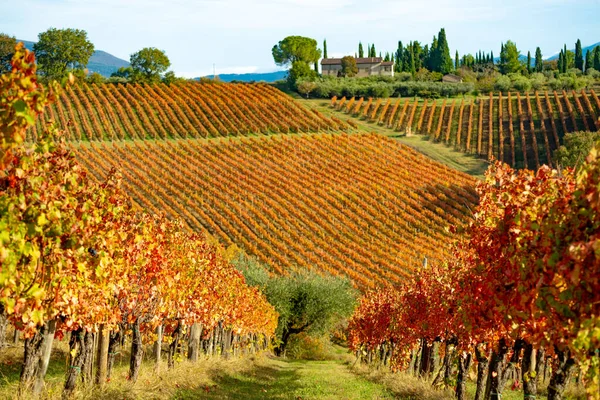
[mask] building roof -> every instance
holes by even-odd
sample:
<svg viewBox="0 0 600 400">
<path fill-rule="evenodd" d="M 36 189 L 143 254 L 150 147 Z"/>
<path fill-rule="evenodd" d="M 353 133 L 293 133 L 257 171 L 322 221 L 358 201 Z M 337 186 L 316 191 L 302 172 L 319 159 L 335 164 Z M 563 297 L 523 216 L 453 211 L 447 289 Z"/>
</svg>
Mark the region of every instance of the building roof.
<svg viewBox="0 0 600 400">
<path fill-rule="evenodd" d="M 382 63 L 383 59 L 384 58 L 378 57 L 372 57 L 370 58 L 357 58 L 355 59 L 357 64 L 378 64 Z M 329 58 L 325 59 L 321 59 L 321 65 L 341 65 L 341 58 Z"/>
<path fill-rule="evenodd" d="M 460 76 L 453 74 L 448 74 L 443 76 L 442 81 L 445 82 L 457 83 L 462 82 L 462 78 Z"/>
<path fill-rule="evenodd" d="M 390 61 L 385 61 L 380 64 L 383 66 L 393 66 L 394 64 L 394 62 Z"/>
</svg>

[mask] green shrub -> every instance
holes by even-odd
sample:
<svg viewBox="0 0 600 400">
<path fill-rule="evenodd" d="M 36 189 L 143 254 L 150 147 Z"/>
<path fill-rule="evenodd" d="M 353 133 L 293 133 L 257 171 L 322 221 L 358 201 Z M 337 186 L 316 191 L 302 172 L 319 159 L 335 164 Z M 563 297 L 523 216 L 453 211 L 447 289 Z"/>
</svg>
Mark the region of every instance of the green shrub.
<svg viewBox="0 0 600 400">
<path fill-rule="evenodd" d="M 564 144 L 559 147 L 554 153 L 555 163 L 562 167 L 569 167 L 578 168 L 583 162 L 594 146 L 596 142 L 600 141 L 600 132 L 576 132 L 566 134 L 563 139 Z"/>
<path fill-rule="evenodd" d="M 277 339 L 276 352 L 279 356 L 285 351 L 290 339 L 295 335 L 302 333 L 313 336 L 325 335 L 333 331 L 333 329 L 352 314 L 358 294 L 348 279 L 334 276 L 323 276 L 308 270 L 297 271 L 284 276 L 270 276 L 263 266 L 254 260 L 242 255 L 234 263 L 239 270 L 243 273 L 249 285 L 258 287 L 264 294 L 279 314 L 278 326 L 276 331 Z"/>
</svg>

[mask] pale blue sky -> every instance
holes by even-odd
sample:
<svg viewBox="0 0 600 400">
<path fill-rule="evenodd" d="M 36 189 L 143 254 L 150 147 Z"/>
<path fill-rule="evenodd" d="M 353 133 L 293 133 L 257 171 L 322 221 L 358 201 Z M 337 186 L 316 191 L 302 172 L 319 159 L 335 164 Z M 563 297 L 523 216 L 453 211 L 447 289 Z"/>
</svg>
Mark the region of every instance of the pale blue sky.
<svg viewBox="0 0 600 400">
<path fill-rule="evenodd" d="M 557 53 L 565 42 L 572 49 L 577 38 L 586 46 L 600 41 L 600 0 L 452 0 L 429 0 L 423 1 L 389 0 L 372 1 L 364 0 L 174 0 L 167 1 L 149 0 L 0 0 L 0 31 L 25 40 L 37 41 L 37 34 L 51 27 L 84 29 L 97 48 L 127 60 L 130 54 L 144 47 L 156 47 L 165 50 L 172 62 L 172 69 L 179 75 L 190 77 L 211 74 L 214 62 L 218 73 L 266 71 L 276 70 L 271 54 L 271 47 L 287 35 L 301 35 L 315 38 L 321 44 L 326 37 L 330 56 L 355 53 L 358 42 L 375 43 L 377 51 L 394 51 L 398 41 L 418 40 L 428 44 L 441 27 L 445 27 L 452 54 L 457 48 L 460 53 L 473 53 L 480 49 L 499 53 L 500 43 L 509 39 L 515 41 L 523 54 L 539 45 L 546 57 Z"/>
</svg>

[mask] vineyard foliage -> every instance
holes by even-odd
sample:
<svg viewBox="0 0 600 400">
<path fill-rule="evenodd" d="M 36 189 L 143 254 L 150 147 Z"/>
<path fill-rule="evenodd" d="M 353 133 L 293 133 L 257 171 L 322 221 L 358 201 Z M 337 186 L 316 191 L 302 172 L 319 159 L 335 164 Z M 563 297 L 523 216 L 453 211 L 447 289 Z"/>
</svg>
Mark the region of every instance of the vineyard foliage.
<svg viewBox="0 0 600 400">
<path fill-rule="evenodd" d="M 103 180 L 114 166 L 122 170 L 125 188 L 139 205 L 153 213 L 163 211 L 172 217 L 181 218 L 192 230 L 206 230 L 228 246 L 235 244 L 279 273 L 300 267 L 309 267 L 334 274 L 345 274 L 363 289 L 401 281 L 426 257 L 433 262 L 441 262 L 448 257 L 455 235 L 446 230 L 449 225 L 463 226 L 469 221 L 471 212 L 477 201 L 473 178 L 445 167 L 392 140 L 376 134 L 322 134 L 293 136 L 283 135 L 235 140 L 204 141 L 192 139 L 183 140 L 72 144 L 75 155 L 97 179 Z"/>
<path fill-rule="evenodd" d="M 600 99 L 594 90 L 579 92 L 537 92 L 530 94 L 499 93 L 473 99 L 447 99 L 440 101 L 398 99 L 393 107 L 376 107 L 382 100 L 333 98 L 331 104 L 334 109 L 356 117 L 360 117 L 398 132 L 428 135 L 434 141 L 444 143 L 464 152 L 478 155 L 483 158 L 500 160 L 515 168 L 537 169 L 542 164 L 554 165 L 553 152 L 561 145 L 564 134 L 579 131 L 600 131 Z M 349 104 L 356 104 L 350 109 Z"/>
<path fill-rule="evenodd" d="M 215 84 L 183 83 L 174 85 L 159 84 L 95 85 L 79 84 L 68 87 L 28 131 L 28 140 L 36 140 L 41 132 L 52 122 L 65 132 L 67 139 L 73 141 L 91 141 L 137 139 L 202 138 L 233 136 L 245 136 L 251 134 L 290 133 L 348 130 L 349 126 L 337 118 L 331 119 L 305 108 L 285 94 L 269 85 L 261 84 Z"/>
<path fill-rule="evenodd" d="M 1 123 L 2 147 L 0 185 L 0 319 L 10 321 L 25 337 L 25 352 L 21 377 L 22 389 L 28 389 L 35 382 L 34 392 L 40 393 L 48 364 L 54 336 L 72 332 L 69 351 L 71 365 L 65 386 L 66 397 L 72 391 L 86 357 L 82 341 L 87 341 L 101 327 L 123 334 L 127 325 L 133 330 L 132 360 L 129 378 L 135 382 L 141 361 L 141 342 L 162 325 L 166 334 L 176 336 L 184 324 L 200 324 L 207 332 L 226 329 L 239 339 L 238 346 L 246 345 L 252 335 L 272 336 L 277 325 L 277 313 L 258 290 L 247 285 L 241 273 L 225 260 L 216 247 L 207 244 L 204 235 L 185 230 L 177 220 L 165 218 L 161 211 L 151 215 L 139 211 L 120 187 L 120 175 L 113 170 L 106 170 L 103 181 L 95 182 L 81 166 L 67 146 L 60 131 L 53 128 L 42 133 L 36 142 L 24 142 L 25 134 L 50 101 L 62 92 L 58 84 L 51 93 L 37 83 L 34 58 L 30 52 L 17 47 L 10 74 L 2 75 L 0 97 L 3 110 Z"/>
</svg>

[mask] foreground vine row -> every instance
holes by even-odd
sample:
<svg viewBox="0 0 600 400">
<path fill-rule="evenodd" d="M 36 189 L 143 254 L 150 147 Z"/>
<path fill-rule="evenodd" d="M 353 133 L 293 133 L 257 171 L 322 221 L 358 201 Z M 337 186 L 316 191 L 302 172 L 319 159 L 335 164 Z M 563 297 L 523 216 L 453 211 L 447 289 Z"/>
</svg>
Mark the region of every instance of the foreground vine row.
<svg viewBox="0 0 600 400">
<path fill-rule="evenodd" d="M 38 120 L 28 133 L 28 140 L 36 140 L 38 136 L 51 121 L 55 122 L 60 130 L 65 130 L 68 140 L 87 141 L 137 139 L 194 138 L 232 136 L 242 136 L 250 134 L 288 133 L 346 130 L 349 125 L 336 118 L 328 118 L 315 111 L 308 110 L 277 89 L 265 84 L 210 84 L 186 83 L 173 85 L 159 84 L 128 84 L 76 85 L 68 87 Z"/>
<path fill-rule="evenodd" d="M 396 131 L 429 135 L 432 140 L 445 143 L 467 153 L 473 153 L 488 159 L 495 158 L 517 168 L 537 168 L 542 164 L 553 165 L 552 152 L 560 146 L 563 134 L 578 131 L 600 131 L 600 100 L 594 90 L 582 92 L 547 92 L 522 95 L 500 93 L 469 100 L 459 99 L 436 101 L 412 99 L 387 100 L 384 107 L 381 99 L 366 102 L 362 99 L 332 98 L 331 106 L 338 111 L 368 120 Z"/>
<path fill-rule="evenodd" d="M 266 138 L 245 138 L 239 141 L 206 142 L 197 140 L 141 141 L 109 144 L 73 145 L 76 156 L 97 179 L 103 179 L 112 167 L 119 167 L 123 172 L 126 189 L 139 205 L 153 212 L 163 211 L 172 216 L 180 216 L 191 229 L 208 231 L 228 246 L 235 244 L 279 272 L 299 267 L 311 267 L 336 274 L 345 274 L 363 288 L 400 281 L 411 274 L 411 270 L 426 257 L 432 261 L 442 261 L 448 254 L 455 236 L 445 229 L 452 224 L 463 226 L 470 218 L 470 211 L 477 201 L 473 178 L 443 166 L 394 141 L 375 134 L 357 135 L 336 134 L 297 136 L 278 135 Z"/>
</svg>

